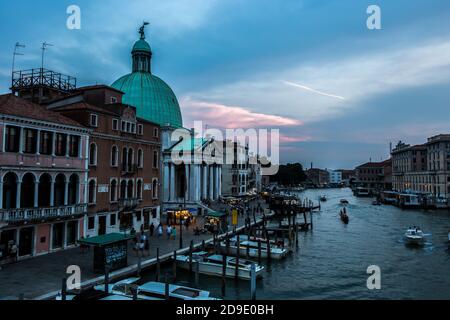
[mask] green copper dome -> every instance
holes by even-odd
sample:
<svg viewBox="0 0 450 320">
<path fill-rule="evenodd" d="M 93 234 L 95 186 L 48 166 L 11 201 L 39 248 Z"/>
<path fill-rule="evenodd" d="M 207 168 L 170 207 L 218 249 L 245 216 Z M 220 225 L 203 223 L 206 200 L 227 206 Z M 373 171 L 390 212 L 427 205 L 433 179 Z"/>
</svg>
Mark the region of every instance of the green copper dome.
<svg viewBox="0 0 450 320">
<path fill-rule="evenodd" d="M 151 73 L 151 64 L 152 52 L 150 46 L 145 39 L 144 27 L 146 23 L 139 30 L 141 37 L 133 46 L 132 55 L 133 60 L 132 69 L 133 72 L 118 79 L 111 86 L 125 93 L 123 97 L 123 103 L 136 107 L 138 117 L 157 123 L 162 126 L 182 127 L 182 117 L 178 101 L 172 89 L 162 80 Z"/>
<path fill-rule="evenodd" d="M 147 41 L 143 40 L 145 39 L 140 39 L 134 44 L 132 52 L 133 51 L 142 51 L 151 52 L 151 48 Z"/>
<path fill-rule="evenodd" d="M 176 97 L 172 90 L 164 81 L 148 72 L 134 72 L 120 78 L 111 85 L 113 87 L 125 93 L 123 97 L 123 103 L 135 106 L 137 110 L 137 116 L 152 122 L 158 123 L 163 126 L 168 125 L 175 127 L 182 127 L 182 118 L 180 108 Z"/>
</svg>

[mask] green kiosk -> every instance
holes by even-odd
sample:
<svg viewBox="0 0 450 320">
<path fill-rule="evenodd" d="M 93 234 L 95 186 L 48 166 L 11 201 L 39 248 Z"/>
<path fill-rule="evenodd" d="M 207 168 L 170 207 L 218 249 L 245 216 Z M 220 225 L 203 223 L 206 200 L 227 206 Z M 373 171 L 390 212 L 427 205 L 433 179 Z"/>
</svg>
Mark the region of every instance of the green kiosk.
<svg viewBox="0 0 450 320">
<path fill-rule="evenodd" d="M 95 273 L 104 273 L 106 268 L 111 271 L 126 267 L 128 263 L 127 259 L 128 257 L 128 240 L 132 239 L 133 237 L 129 235 L 118 233 L 113 233 L 89 238 L 79 239 L 79 244 L 90 247 L 94 247 L 94 260 L 93 267 Z"/>
</svg>

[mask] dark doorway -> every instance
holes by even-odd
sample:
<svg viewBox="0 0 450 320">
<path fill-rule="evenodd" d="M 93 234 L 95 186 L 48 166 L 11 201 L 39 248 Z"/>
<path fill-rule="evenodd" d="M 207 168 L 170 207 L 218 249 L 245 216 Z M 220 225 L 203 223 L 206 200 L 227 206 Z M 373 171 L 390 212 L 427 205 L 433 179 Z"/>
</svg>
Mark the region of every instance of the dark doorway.
<svg viewBox="0 0 450 320">
<path fill-rule="evenodd" d="M 17 176 L 13 173 L 10 172 L 5 175 L 3 179 L 3 208 L 6 209 L 16 208 L 17 183 Z"/>
<path fill-rule="evenodd" d="M 67 223 L 66 236 L 66 243 L 68 246 L 73 245 L 76 243 L 77 237 L 77 222 L 79 221 L 70 221 Z"/>
<path fill-rule="evenodd" d="M 55 181 L 54 190 L 54 202 L 55 206 L 64 206 L 65 194 L 65 176 L 61 174 L 60 174 L 56 177 Z"/>
<path fill-rule="evenodd" d="M 35 181 L 34 176 L 30 173 L 28 173 L 23 176 L 22 180 L 21 189 L 21 208 L 33 208 L 34 206 L 35 183 Z"/>
<path fill-rule="evenodd" d="M 99 224 L 98 235 L 102 235 L 106 234 L 106 216 L 99 216 Z"/>
<path fill-rule="evenodd" d="M 26 227 L 28 228 L 23 228 L 20 230 L 19 237 L 19 256 L 23 256 L 30 255 L 32 254 L 33 246 L 33 234 L 34 228 L 32 227 Z"/>
<path fill-rule="evenodd" d="M 51 176 L 48 174 L 42 174 L 39 180 L 39 191 L 38 195 L 39 197 L 38 202 L 38 206 L 41 207 L 50 207 L 51 187 Z"/>
<path fill-rule="evenodd" d="M 55 249 L 61 248 L 63 247 L 64 231 L 64 223 L 56 223 L 53 225 L 52 236 L 52 248 Z"/>
<path fill-rule="evenodd" d="M 10 230 L 4 230 L 0 232 L 0 250 L 1 250 L 3 254 L 3 258 L 6 258 L 9 254 L 9 243 L 12 242 L 16 243 L 16 229 L 12 229 Z"/>
</svg>

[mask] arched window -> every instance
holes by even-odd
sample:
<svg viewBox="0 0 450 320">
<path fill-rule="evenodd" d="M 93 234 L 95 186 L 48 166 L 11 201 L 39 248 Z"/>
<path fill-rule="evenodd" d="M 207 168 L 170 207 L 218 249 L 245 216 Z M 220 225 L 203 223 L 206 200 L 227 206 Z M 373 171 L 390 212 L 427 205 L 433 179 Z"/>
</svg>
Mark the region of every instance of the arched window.
<svg viewBox="0 0 450 320">
<path fill-rule="evenodd" d="M 110 184 L 110 201 L 113 202 L 117 201 L 117 180 L 113 179 Z"/>
<path fill-rule="evenodd" d="M 129 148 L 128 151 L 127 168 L 128 171 L 131 172 L 132 172 L 133 163 L 134 151 L 132 148 Z"/>
<path fill-rule="evenodd" d="M 17 183 L 18 179 L 16 174 L 11 172 L 8 172 L 3 178 L 3 209 L 9 209 L 16 208 L 17 188 Z"/>
<path fill-rule="evenodd" d="M 47 173 L 45 173 L 40 176 L 39 183 L 39 197 L 38 206 L 41 207 L 50 207 L 51 205 L 50 200 L 52 191 L 51 188 L 52 177 Z"/>
<path fill-rule="evenodd" d="M 159 162 L 158 152 L 159 151 L 155 150 L 153 152 L 153 168 L 158 168 L 158 160 Z"/>
<path fill-rule="evenodd" d="M 127 186 L 127 198 L 132 198 L 133 196 L 133 181 L 131 180 L 129 180 Z"/>
<path fill-rule="evenodd" d="M 123 148 L 122 155 L 122 170 L 125 171 L 127 170 L 128 156 L 128 150 L 127 148 Z"/>
<path fill-rule="evenodd" d="M 35 178 L 33 174 L 31 173 L 27 173 L 23 176 L 22 180 L 21 189 L 21 208 L 33 208 L 34 206 L 35 183 Z"/>
<path fill-rule="evenodd" d="M 126 199 L 127 197 L 126 193 L 127 191 L 127 185 L 126 180 L 122 180 L 121 182 L 120 189 L 120 195 L 121 199 Z"/>
<path fill-rule="evenodd" d="M 136 189 L 136 198 L 141 199 L 142 199 L 142 180 L 138 180 L 137 182 Z"/>
<path fill-rule="evenodd" d="M 59 173 L 56 177 L 54 187 L 54 205 L 57 206 L 63 206 L 65 202 L 65 182 L 66 180 L 64 175 Z"/>
<path fill-rule="evenodd" d="M 96 182 L 95 180 L 91 180 L 89 181 L 88 190 L 88 203 L 91 204 L 95 204 L 96 200 Z"/>
<path fill-rule="evenodd" d="M 89 160 L 89 165 L 93 166 L 97 165 L 97 145 L 95 143 L 91 143 L 90 145 Z"/>
<path fill-rule="evenodd" d="M 68 192 L 69 199 L 68 200 L 68 204 L 70 205 L 74 205 L 78 203 L 79 203 L 79 179 L 78 175 L 74 174 L 73 173 L 70 177 L 69 181 Z"/>
<path fill-rule="evenodd" d="M 138 151 L 138 156 L 137 163 L 139 168 L 143 168 L 143 155 L 144 157 L 143 151 L 144 150 L 140 149 Z"/>
<path fill-rule="evenodd" d="M 118 166 L 118 150 L 117 146 L 113 145 L 111 151 L 111 166 L 114 167 Z"/>
<path fill-rule="evenodd" d="M 155 178 L 152 182 L 152 198 L 154 199 L 158 199 L 158 180 L 156 179 Z"/>
</svg>

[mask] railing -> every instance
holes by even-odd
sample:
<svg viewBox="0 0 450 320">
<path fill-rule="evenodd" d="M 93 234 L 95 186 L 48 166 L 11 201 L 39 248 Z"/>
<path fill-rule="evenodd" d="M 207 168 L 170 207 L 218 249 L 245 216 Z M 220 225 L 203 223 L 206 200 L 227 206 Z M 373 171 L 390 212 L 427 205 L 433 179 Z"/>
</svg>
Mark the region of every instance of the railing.
<svg viewBox="0 0 450 320">
<path fill-rule="evenodd" d="M 137 173 L 139 168 L 137 164 L 130 164 L 125 167 L 122 167 L 121 172 L 122 175 L 133 174 Z"/>
<path fill-rule="evenodd" d="M 118 202 L 120 208 L 123 208 L 127 209 L 136 207 L 139 203 L 140 198 L 128 198 L 126 199 L 119 199 Z"/>
<path fill-rule="evenodd" d="M 86 213 L 87 209 L 87 204 L 76 204 L 78 205 L 73 205 L 57 207 L 43 208 L 12 209 L 6 209 L 0 210 L 0 221 L 7 222 L 13 222 L 33 220 L 58 217 L 63 217 L 78 214 L 82 214 Z"/>
<path fill-rule="evenodd" d="M 36 86 L 38 85 L 45 86 L 68 92 L 76 89 L 76 78 L 46 69 L 38 68 L 37 69 L 23 70 L 13 72 L 12 85 L 12 91 L 24 88 Z"/>
</svg>

